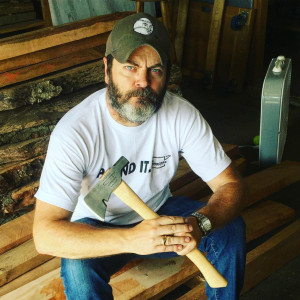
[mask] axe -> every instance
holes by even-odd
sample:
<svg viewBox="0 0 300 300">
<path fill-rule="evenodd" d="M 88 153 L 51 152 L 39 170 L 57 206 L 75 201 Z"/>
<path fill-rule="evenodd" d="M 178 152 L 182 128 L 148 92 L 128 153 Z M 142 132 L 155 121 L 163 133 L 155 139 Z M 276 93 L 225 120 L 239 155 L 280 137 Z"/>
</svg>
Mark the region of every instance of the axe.
<svg viewBox="0 0 300 300">
<path fill-rule="evenodd" d="M 121 170 L 128 164 L 128 160 L 122 156 L 101 178 L 99 181 L 84 198 L 85 202 L 94 213 L 104 219 L 107 205 L 107 203 L 112 192 L 127 205 L 137 212 L 143 219 L 153 219 L 159 217 L 159 215 L 146 205 L 125 182 L 121 179 Z M 221 275 L 207 259 L 198 249 L 195 249 L 186 255 L 199 269 L 205 278 L 210 287 L 214 288 L 227 287 L 227 280 Z"/>
</svg>

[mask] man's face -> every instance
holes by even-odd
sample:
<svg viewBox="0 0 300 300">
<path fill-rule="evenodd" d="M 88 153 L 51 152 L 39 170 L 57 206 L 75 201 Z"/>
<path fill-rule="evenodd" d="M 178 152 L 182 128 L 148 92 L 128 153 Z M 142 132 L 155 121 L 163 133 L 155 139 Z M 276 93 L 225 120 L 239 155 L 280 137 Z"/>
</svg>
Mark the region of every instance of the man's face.
<svg viewBox="0 0 300 300">
<path fill-rule="evenodd" d="M 166 68 L 161 65 L 159 56 L 155 50 L 148 46 L 142 46 L 134 51 L 127 62 L 123 64 L 114 59 L 113 62 L 110 74 L 107 74 L 106 81 L 108 85 L 108 101 L 114 111 L 118 113 L 121 119 L 125 121 L 120 123 L 127 124 L 129 123 L 138 124 L 142 123 L 152 116 L 161 106 L 166 89 Z"/>
</svg>

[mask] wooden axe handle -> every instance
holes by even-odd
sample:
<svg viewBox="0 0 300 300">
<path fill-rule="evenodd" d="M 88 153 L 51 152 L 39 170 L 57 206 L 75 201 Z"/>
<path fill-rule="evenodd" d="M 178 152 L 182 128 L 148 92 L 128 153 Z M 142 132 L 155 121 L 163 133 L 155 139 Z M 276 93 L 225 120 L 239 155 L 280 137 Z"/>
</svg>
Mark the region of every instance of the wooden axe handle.
<svg viewBox="0 0 300 300">
<path fill-rule="evenodd" d="M 114 194 L 120 199 L 127 205 L 137 212 L 142 218 L 147 219 L 153 219 L 159 217 L 159 215 L 146 205 L 127 184 L 122 180 L 121 184 L 114 190 Z M 194 249 L 194 250 L 187 254 L 187 256 L 199 269 L 205 278 L 210 287 L 215 288 L 226 287 L 227 283 L 226 279 L 221 275 L 207 259 L 198 249 Z"/>
</svg>

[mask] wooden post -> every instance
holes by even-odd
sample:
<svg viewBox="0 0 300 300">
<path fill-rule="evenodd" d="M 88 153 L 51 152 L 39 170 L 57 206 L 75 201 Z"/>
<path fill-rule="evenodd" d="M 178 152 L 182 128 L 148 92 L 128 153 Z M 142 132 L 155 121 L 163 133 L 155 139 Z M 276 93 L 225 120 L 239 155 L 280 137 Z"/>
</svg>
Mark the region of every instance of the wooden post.
<svg viewBox="0 0 300 300">
<path fill-rule="evenodd" d="M 214 3 L 210 28 L 210 31 L 207 52 L 206 64 L 205 71 L 206 71 L 205 78 L 206 76 L 208 80 L 208 84 L 207 86 L 208 88 L 212 88 L 213 84 L 214 74 L 216 66 L 216 64 L 220 35 L 222 20 L 224 9 L 225 0 L 215 0 Z"/>
</svg>

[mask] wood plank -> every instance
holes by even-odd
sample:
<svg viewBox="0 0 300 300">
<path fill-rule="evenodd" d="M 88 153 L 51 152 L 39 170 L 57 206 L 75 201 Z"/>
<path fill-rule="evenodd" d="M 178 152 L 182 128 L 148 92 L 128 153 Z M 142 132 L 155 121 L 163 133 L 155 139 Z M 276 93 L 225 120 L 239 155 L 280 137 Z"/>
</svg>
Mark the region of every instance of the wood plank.
<svg viewBox="0 0 300 300">
<path fill-rule="evenodd" d="M 0 15 L 5 15 L 9 14 L 20 13 L 24 12 L 33 11 L 34 9 L 33 3 L 4 3 L 6 4 L 1 3 L 0 6 Z"/>
<path fill-rule="evenodd" d="M 292 221 L 295 217 L 295 210 L 285 205 L 275 201 L 267 200 L 252 206 L 248 208 L 243 211 L 242 216 L 246 223 L 246 238 L 247 242 L 253 241 L 255 239 L 262 236 L 267 233 L 277 228 Z"/>
<path fill-rule="evenodd" d="M 1 226 L 0 227 L 0 237 L 1 235 L 0 244 L 0 254 L 1 254 L 11 249 L 32 238 L 32 231 L 34 212 L 30 212 L 26 214 Z"/>
<path fill-rule="evenodd" d="M 60 277 L 60 267 L 28 283 L 21 287 L 16 289 L 9 293 L 2 296 L 0 300 L 10 300 L 14 299 L 23 300 L 50 300 L 49 296 L 56 297 L 51 299 L 60 300 L 64 300 L 66 299 L 63 293 L 64 289 L 62 285 L 62 281 Z"/>
<path fill-rule="evenodd" d="M 60 258 L 55 257 L 35 268 L 34 269 L 27 272 L 23 275 L 8 283 L 0 288 L 0 297 L 5 295 L 30 282 L 39 278 L 44 275 L 53 271 L 54 270 L 58 269 L 60 266 Z"/>
<path fill-rule="evenodd" d="M 52 26 L 52 21 L 50 8 L 49 4 L 49 0 L 41 0 L 42 11 L 43 13 L 43 18 L 45 22 L 45 26 Z"/>
<path fill-rule="evenodd" d="M 238 12 L 239 14 L 242 12 L 248 12 L 248 17 L 247 22 L 242 28 L 242 29 L 236 32 L 234 38 L 234 42 L 232 46 L 232 55 L 230 64 L 229 75 L 226 81 L 235 83 L 234 86 L 234 92 L 240 92 L 243 90 L 246 76 L 247 76 L 248 63 L 248 59 L 251 46 L 251 42 L 253 41 L 252 34 L 254 25 L 255 15 L 255 10 L 249 9 L 240 8 Z M 218 73 L 224 72 L 223 66 L 219 66 Z"/>
<path fill-rule="evenodd" d="M 86 38 L 83 38 L 77 41 L 66 43 L 49 48 L 19 56 L 11 58 L 1 61 L 0 68 L 0 73 L 4 73 L 8 71 L 14 70 L 22 67 L 40 63 L 45 62 L 52 59 L 71 54 L 75 52 L 96 47 L 99 46 L 104 47 L 108 37 L 109 32 Z"/>
<path fill-rule="evenodd" d="M 158 299 L 186 281 L 199 273 L 197 269 L 189 260 L 184 257 L 180 257 L 175 259 L 159 260 L 146 260 L 141 262 L 137 265 L 113 278 L 110 283 L 113 286 L 115 299 Z M 42 278 L 35 280 L 5 296 L 14 297 L 27 294 L 22 299 L 47 299 L 40 296 L 42 298 L 30 298 L 36 295 L 43 295 L 43 291 L 47 290 L 51 295 L 61 294 L 62 284 L 60 277 L 60 268 L 47 275 Z M 270 224 L 270 219 L 269 215 L 275 214 L 272 211 L 275 206 L 277 210 L 283 205 L 276 206 L 273 202 L 268 202 L 269 209 L 268 214 L 265 219 L 255 216 L 255 212 L 245 215 L 245 220 L 247 227 L 252 226 L 253 222 L 253 216 L 256 220 L 261 219 L 260 227 L 262 228 L 266 225 Z M 204 285 L 195 288 L 187 294 L 191 297 L 186 299 L 198 299 L 192 297 L 203 295 L 204 291 Z M 255 237 L 254 233 L 248 236 L 248 241 Z M 256 212 L 260 210 L 260 206 L 256 206 Z M 49 292 L 49 287 L 51 287 L 51 291 Z M 273 224 L 276 223 L 274 218 Z"/>
<path fill-rule="evenodd" d="M 36 14 L 33 10 L 32 12 L 16 13 L 18 14 L 4 15 L 0 16 L 0 26 L 19 23 L 19 22 L 23 22 L 36 19 Z"/>
<path fill-rule="evenodd" d="M 187 20 L 189 5 L 190 0 L 180 0 L 178 4 L 178 14 L 176 27 L 175 34 L 175 42 L 174 40 L 176 53 L 177 62 L 181 67 L 182 63 L 182 60 L 184 44 L 185 34 L 186 30 Z"/>
<path fill-rule="evenodd" d="M 0 165 L 31 159 L 32 158 L 46 153 L 49 141 L 49 136 L 44 137 L 39 137 L 35 139 L 30 139 L 22 142 L 5 145 L 0 147 Z"/>
<path fill-rule="evenodd" d="M 205 283 L 203 282 L 199 282 L 199 285 L 198 285 L 193 288 L 188 292 L 181 296 L 182 297 L 177 298 L 177 300 L 203 300 L 207 299 L 206 295 L 205 294 Z"/>
<path fill-rule="evenodd" d="M 300 181 L 300 162 L 286 161 L 272 167 L 253 174 L 245 178 L 245 182 L 247 190 L 247 205 L 250 205 L 290 185 L 295 182 Z"/>
<path fill-rule="evenodd" d="M 9 282 L 28 271 L 37 266 L 51 259 L 52 257 L 48 255 L 42 255 L 37 252 L 34 245 L 33 240 L 28 240 L 28 241 L 15 248 L 4 253 L 0 257 L 0 263 L 1 267 L 0 272 L 0 286 L 1 286 Z"/>
<path fill-rule="evenodd" d="M 245 284 L 242 293 L 244 293 L 257 284 L 291 260 L 300 254 L 300 221 L 299 219 L 275 235 L 259 246 L 248 253 L 246 263 Z"/>
<path fill-rule="evenodd" d="M 44 20 L 40 20 L 36 19 L 34 20 L 32 20 L 23 22 L 19 22 L 19 23 L 2 26 L 0 28 L 0 35 L 23 30 L 27 30 L 30 29 L 43 27 L 45 23 Z"/>
<path fill-rule="evenodd" d="M 32 32 L 23 34 L 8 38 L 2 39 L 0 47 L 0 60 L 6 59 L 52 47 L 65 43 L 71 42 L 110 31 L 111 31 L 115 23 L 119 20 L 133 13 L 134 12 L 121 12 L 117 13 L 101 16 L 99 16 L 54 27 L 49 27 Z"/>
<path fill-rule="evenodd" d="M 0 88 L 10 85 L 18 83 L 38 77 L 65 69 L 84 63 L 89 62 L 96 61 L 103 57 L 104 53 L 99 52 L 95 49 L 88 49 L 86 50 L 77 52 L 41 63 L 18 69 L 0 74 Z"/>
</svg>

